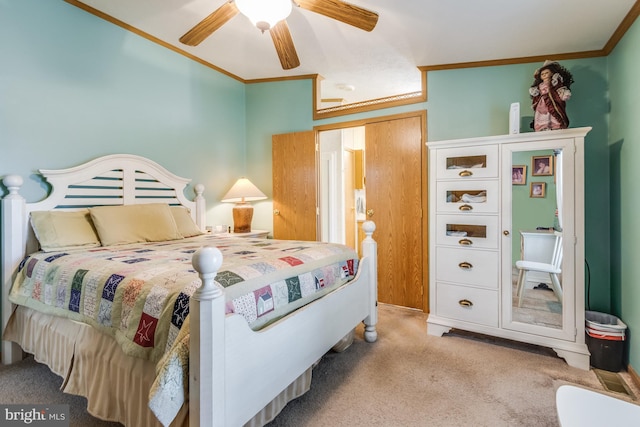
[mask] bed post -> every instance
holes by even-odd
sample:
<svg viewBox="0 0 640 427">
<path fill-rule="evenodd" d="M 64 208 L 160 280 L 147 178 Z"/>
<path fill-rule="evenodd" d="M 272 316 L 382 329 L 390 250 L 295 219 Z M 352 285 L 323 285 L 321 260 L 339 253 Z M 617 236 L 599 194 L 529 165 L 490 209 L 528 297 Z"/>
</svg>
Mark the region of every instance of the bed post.
<svg viewBox="0 0 640 427">
<path fill-rule="evenodd" d="M 196 213 L 195 220 L 198 227 L 202 232 L 206 231 L 206 204 L 205 199 L 203 195 L 204 189 L 204 184 L 197 184 L 194 188 L 196 195 L 194 201 L 196 204 Z"/>
<path fill-rule="evenodd" d="M 365 234 L 365 238 L 362 243 L 362 248 L 363 258 L 367 258 L 369 263 L 370 300 L 370 314 L 364 320 L 365 329 L 364 333 L 364 337 L 367 342 L 375 342 L 377 338 L 376 324 L 378 319 L 377 308 L 377 242 L 371 237 L 376 227 L 374 221 L 365 221 L 362 227 Z"/>
<path fill-rule="evenodd" d="M 0 332 L 4 332 L 13 309 L 13 305 L 8 299 L 10 288 L 12 284 L 14 272 L 25 255 L 26 239 L 25 223 L 26 215 L 26 201 L 18 192 L 23 183 L 23 178 L 17 175 L 8 175 L 3 179 L 3 183 L 10 192 L 2 200 L 0 216 L 1 228 L 1 245 L 2 293 L 0 297 L 1 304 L 0 308 L 2 323 L 2 328 Z M 2 364 L 10 364 L 22 360 L 22 349 L 15 343 L 1 340 L 2 344 L 1 350 Z"/>
<path fill-rule="evenodd" d="M 225 300 L 223 290 L 213 281 L 222 263 L 222 253 L 215 247 L 204 247 L 195 252 L 192 259 L 193 266 L 199 273 L 202 283 L 191 298 L 190 315 L 189 410 L 189 426 L 194 427 L 216 426 L 225 427 Z"/>
</svg>

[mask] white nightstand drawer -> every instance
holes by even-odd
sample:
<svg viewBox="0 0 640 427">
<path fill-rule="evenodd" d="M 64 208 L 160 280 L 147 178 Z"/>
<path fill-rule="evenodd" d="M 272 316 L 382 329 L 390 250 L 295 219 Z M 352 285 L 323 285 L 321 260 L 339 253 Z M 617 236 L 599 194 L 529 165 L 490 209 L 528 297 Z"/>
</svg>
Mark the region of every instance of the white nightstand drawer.
<svg viewBox="0 0 640 427">
<path fill-rule="evenodd" d="M 446 245 L 458 247 L 494 249 L 498 249 L 498 216 L 484 215 L 437 215 L 436 222 L 436 241 L 438 245 Z"/>
<path fill-rule="evenodd" d="M 436 313 L 438 316 L 495 327 L 498 327 L 498 291 L 437 283 L 437 291 Z"/>
<path fill-rule="evenodd" d="M 499 184 L 497 180 L 477 180 L 472 181 L 441 181 L 436 184 L 436 211 L 446 213 L 498 213 L 499 209 Z"/>
<path fill-rule="evenodd" d="M 436 250 L 436 280 L 484 287 L 491 289 L 498 289 L 499 279 L 499 253 L 495 251 L 461 249 L 445 247 L 438 247 Z"/>
<path fill-rule="evenodd" d="M 437 168 L 437 179 L 455 179 L 494 178 L 498 178 L 498 145 L 484 146 L 444 149 L 438 149 L 436 154 Z"/>
</svg>

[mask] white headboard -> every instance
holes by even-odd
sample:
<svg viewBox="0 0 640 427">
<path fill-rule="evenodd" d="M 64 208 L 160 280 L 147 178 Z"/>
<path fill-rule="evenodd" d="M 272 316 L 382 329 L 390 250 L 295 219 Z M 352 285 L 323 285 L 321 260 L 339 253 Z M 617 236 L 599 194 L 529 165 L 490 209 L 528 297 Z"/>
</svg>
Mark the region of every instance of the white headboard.
<svg viewBox="0 0 640 427">
<path fill-rule="evenodd" d="M 19 193 L 24 180 L 18 175 L 7 175 L 2 181 L 10 192 L 2 200 L 0 216 L 2 271 L 2 294 L 0 294 L 3 331 L 12 309 L 6 297 L 12 283 L 14 274 L 20 262 L 28 252 L 37 251 L 37 244 L 29 223 L 29 214 L 33 211 L 60 209 L 73 209 L 96 206 L 153 203 L 166 203 L 172 205 L 181 205 L 190 209 L 192 217 L 200 229 L 204 231 L 206 223 L 205 200 L 203 196 L 204 187 L 200 184 L 194 187 L 196 195 L 192 202 L 183 193 L 190 180 L 175 175 L 156 163 L 144 157 L 128 154 L 115 154 L 101 157 L 75 167 L 58 170 L 39 170 L 40 174 L 51 184 L 52 190 L 48 197 L 37 203 L 27 203 Z M 3 342 L 2 352 L 4 363 L 5 347 L 9 343 Z"/>
<path fill-rule="evenodd" d="M 92 206 L 149 203 L 166 203 L 174 205 L 183 205 L 191 209 L 196 220 L 196 201 L 189 201 L 184 194 L 184 189 L 192 181 L 175 175 L 158 164 L 146 158 L 128 154 L 115 154 L 98 158 L 76 167 L 58 170 L 39 170 L 40 174 L 52 185 L 52 192 L 45 200 L 30 205 L 29 211 Z"/>
</svg>

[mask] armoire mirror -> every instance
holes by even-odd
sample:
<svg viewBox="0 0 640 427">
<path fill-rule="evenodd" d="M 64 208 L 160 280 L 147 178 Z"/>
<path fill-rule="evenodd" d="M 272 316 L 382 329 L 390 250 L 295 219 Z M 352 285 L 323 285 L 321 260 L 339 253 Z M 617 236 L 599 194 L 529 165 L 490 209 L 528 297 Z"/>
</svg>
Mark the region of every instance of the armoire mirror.
<svg viewBox="0 0 640 427">
<path fill-rule="evenodd" d="M 573 304 L 563 304 L 563 301 L 574 301 L 573 253 L 569 236 L 574 236 L 572 220 L 574 207 L 566 201 L 564 195 L 569 194 L 573 185 L 573 152 L 559 140 L 548 143 L 505 145 L 503 155 L 506 173 L 510 173 L 513 180 L 504 182 L 503 216 L 504 234 L 511 237 L 502 241 L 504 245 L 510 242 L 511 247 L 503 247 L 503 282 L 512 284 L 503 288 L 503 308 L 505 328 L 559 338 L 568 338 L 574 328 Z"/>
</svg>

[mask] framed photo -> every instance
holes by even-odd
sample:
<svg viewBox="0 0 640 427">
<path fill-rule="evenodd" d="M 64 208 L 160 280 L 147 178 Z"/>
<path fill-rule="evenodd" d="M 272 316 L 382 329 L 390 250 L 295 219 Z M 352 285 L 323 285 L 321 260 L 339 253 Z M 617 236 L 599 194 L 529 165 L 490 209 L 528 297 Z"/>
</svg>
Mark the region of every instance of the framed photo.
<svg viewBox="0 0 640 427">
<path fill-rule="evenodd" d="M 513 165 L 512 168 L 512 184 L 515 185 L 525 185 L 526 183 L 527 170 L 527 166 L 525 165 Z"/>
<path fill-rule="evenodd" d="M 553 155 L 549 155 L 547 156 L 532 156 L 531 166 L 532 170 L 532 176 L 552 176 L 554 170 L 553 159 Z"/>
<path fill-rule="evenodd" d="M 530 185 L 530 197 L 533 198 L 544 198 L 546 194 L 546 183 L 544 182 L 532 182 Z"/>
</svg>

